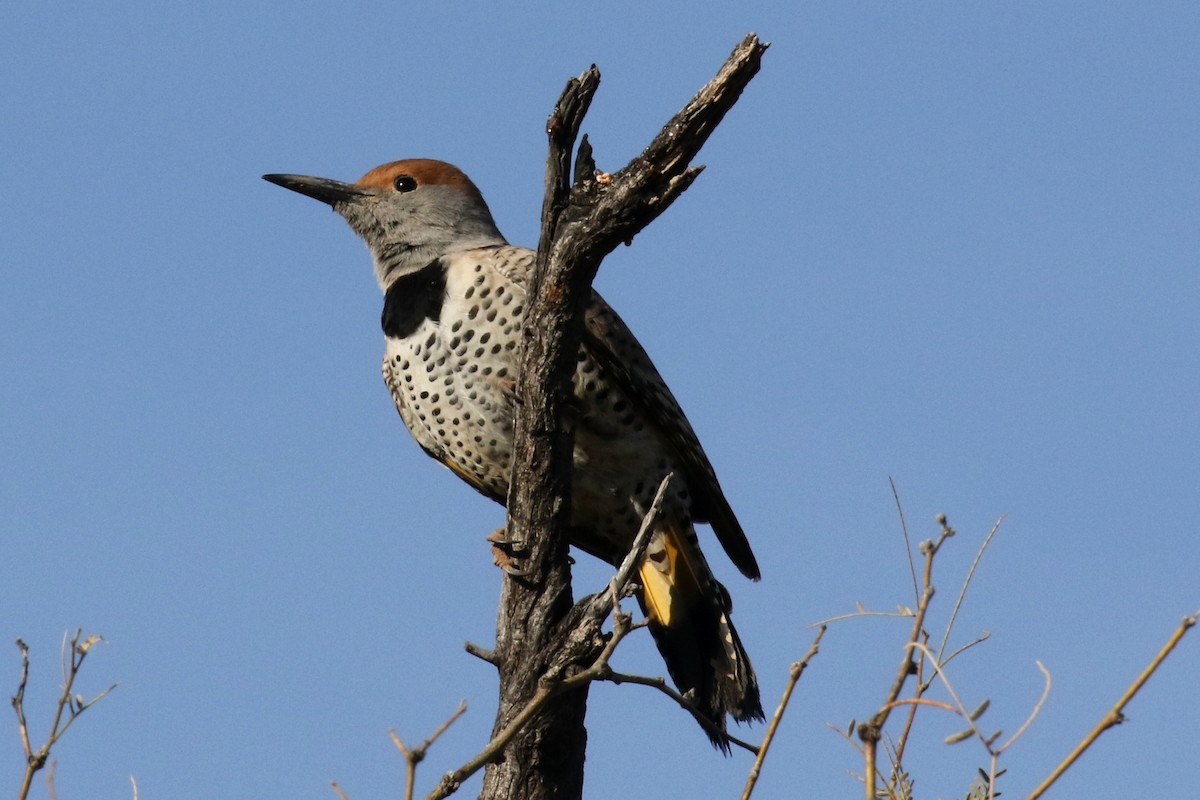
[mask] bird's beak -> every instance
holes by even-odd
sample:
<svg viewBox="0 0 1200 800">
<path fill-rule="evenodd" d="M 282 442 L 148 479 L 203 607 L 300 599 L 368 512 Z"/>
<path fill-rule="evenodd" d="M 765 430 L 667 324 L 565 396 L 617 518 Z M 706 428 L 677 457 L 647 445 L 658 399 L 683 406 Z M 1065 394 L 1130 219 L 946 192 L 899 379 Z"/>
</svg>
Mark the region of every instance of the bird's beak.
<svg viewBox="0 0 1200 800">
<path fill-rule="evenodd" d="M 351 201 L 370 193 L 355 185 L 330 179 L 290 174 L 266 174 L 261 177 L 267 181 L 316 199 L 332 206 L 339 202 Z"/>
</svg>

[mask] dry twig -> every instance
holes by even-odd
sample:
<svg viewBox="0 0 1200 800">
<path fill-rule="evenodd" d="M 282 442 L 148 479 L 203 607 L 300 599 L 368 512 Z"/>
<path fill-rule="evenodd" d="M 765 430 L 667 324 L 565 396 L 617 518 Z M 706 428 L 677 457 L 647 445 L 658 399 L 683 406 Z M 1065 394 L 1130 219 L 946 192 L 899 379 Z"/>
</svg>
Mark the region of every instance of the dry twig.
<svg viewBox="0 0 1200 800">
<path fill-rule="evenodd" d="M 1185 616 L 1166 643 L 1137 678 L 1132 683 L 1108 712 L 1099 722 L 1037 788 L 1029 795 L 1028 800 L 1035 800 L 1043 795 L 1075 762 L 1106 730 L 1119 724 L 1124 721 L 1123 710 L 1154 673 L 1183 637 L 1200 620 L 1200 610 L 1189 616 Z"/>
<path fill-rule="evenodd" d="M 914 661 L 912 645 L 924 635 L 924 622 L 934 591 L 932 580 L 933 559 L 943 542 L 956 533 L 947 523 L 945 515 L 940 515 L 936 518 L 942 528 L 937 539 L 921 542 L 920 549 L 925 558 L 921 591 L 903 657 L 896 676 L 880 709 L 871 719 L 858 725 L 858 736 L 863 745 L 862 749 L 865 763 L 864 778 L 866 797 L 870 800 L 876 798 L 877 758 L 877 746 L 882 736 L 883 727 L 909 675 L 919 674 L 920 666 Z"/>
<path fill-rule="evenodd" d="M 910 573 L 914 595 L 914 602 L 919 602 L 920 594 L 910 540 L 902 506 L 894 480 L 889 476 L 889 481 L 901 527 L 905 548 L 905 552 Z"/>
<path fill-rule="evenodd" d="M 789 669 L 789 679 L 781 699 L 773 715 L 747 779 L 741 800 L 749 800 L 760 774 L 763 763 L 783 715 L 788 705 L 795 686 L 811 660 L 818 654 L 820 642 L 827 628 L 821 625 L 809 649 L 799 661 L 793 663 Z"/>
<path fill-rule="evenodd" d="M 949 661 L 943 662 L 941 660 L 946 648 L 956 619 L 975 572 L 990 542 L 1004 520 L 1003 514 L 996 521 L 982 543 L 967 573 L 954 606 L 948 623 L 944 631 L 942 641 L 938 649 L 937 658 L 943 665 Z"/>
<path fill-rule="evenodd" d="M 672 477 L 668 474 L 660 484 L 655 497 L 645 515 L 631 549 L 604 591 L 580 602 L 571 613 L 575 623 L 568 631 L 569 643 L 564 649 L 567 655 L 552 663 L 550 671 L 543 677 L 533 697 L 497 732 L 481 752 L 457 769 L 444 775 L 426 800 L 440 800 L 456 792 L 463 782 L 500 756 L 508 744 L 556 697 L 599 680 L 639 682 L 638 676 L 617 676 L 609 666 L 610 657 L 622 639 L 636 627 L 629 616 L 621 612 L 619 604 L 661 519 L 664 499 Z M 603 646 L 586 667 L 580 669 L 578 661 L 599 632 L 599 627 L 613 611 L 613 629 Z M 683 697 L 677 699 L 697 715 Z"/>
<path fill-rule="evenodd" d="M 418 746 L 414 748 L 408 748 L 393 729 L 388 731 L 394 743 L 404 756 L 406 764 L 406 779 L 405 800 L 412 800 L 415 789 L 416 766 L 426 757 L 429 748 L 467 709 L 467 704 L 465 698 L 447 720 L 446 720 L 428 737 Z"/>
<path fill-rule="evenodd" d="M 876 761 L 877 745 L 882 736 L 882 730 L 909 675 L 916 674 L 918 669 L 913 656 L 913 645 L 917 643 L 923 632 L 924 620 L 935 590 L 932 581 L 932 568 L 935 555 L 944 541 L 955 534 L 953 529 L 948 526 L 944 515 L 939 515 L 938 520 L 941 526 L 941 531 L 936 541 L 930 540 L 921 543 L 920 549 L 925 558 L 921 593 L 908 640 L 897 673 L 880 709 L 871 719 L 859 725 L 858 734 L 864 746 L 864 780 L 867 800 L 876 800 Z"/>
<path fill-rule="evenodd" d="M 67 634 L 64 634 L 62 651 L 63 673 L 63 689 L 57 701 L 54 716 L 45 742 L 35 751 L 32 746 L 24 706 L 24 700 L 29 674 L 29 646 L 19 638 L 16 643 L 21 652 L 22 664 L 21 675 L 16 694 L 12 697 L 12 705 L 17 716 L 19 733 L 26 761 L 26 766 L 17 798 L 21 800 L 27 799 L 35 774 L 46 766 L 52 749 L 78 717 L 116 688 L 116 683 L 89 700 L 73 692 L 74 683 L 85 659 L 92 646 L 104 641 L 102 637 L 93 634 L 83 638 L 82 629 L 77 629 L 67 645 Z"/>
<path fill-rule="evenodd" d="M 760 751 L 760 747 L 745 741 L 721 729 L 701 713 L 694 703 L 670 686 L 664 678 L 613 672 L 609 670 L 608 674 L 598 679 L 617 684 L 628 683 L 654 688 L 671 699 L 694 718 L 711 736 L 715 736 L 728 743 L 757 756 Z"/>
<path fill-rule="evenodd" d="M 1051 689 L 1052 681 L 1049 671 L 1040 662 L 1035 662 L 1046 680 L 1042 694 L 1029 715 L 1016 732 L 1000 746 L 994 745 L 1000 734 L 1000 730 L 990 735 L 985 735 L 976 723 L 987 709 L 991 701 L 985 700 L 973 710 L 969 710 L 962 702 L 945 672 L 945 665 L 939 663 L 925 645 L 918 643 L 912 646 L 923 650 L 923 657 L 933 665 L 936 677 L 940 678 L 955 705 L 939 704 L 965 719 L 969 727 L 945 738 L 945 743 L 954 744 L 973 736 L 981 742 L 990 756 L 990 770 L 983 776 L 986 782 L 989 800 L 995 796 L 995 782 L 999 774 L 998 767 L 998 758 L 1019 739 L 1034 721 L 1043 707 Z"/>
</svg>

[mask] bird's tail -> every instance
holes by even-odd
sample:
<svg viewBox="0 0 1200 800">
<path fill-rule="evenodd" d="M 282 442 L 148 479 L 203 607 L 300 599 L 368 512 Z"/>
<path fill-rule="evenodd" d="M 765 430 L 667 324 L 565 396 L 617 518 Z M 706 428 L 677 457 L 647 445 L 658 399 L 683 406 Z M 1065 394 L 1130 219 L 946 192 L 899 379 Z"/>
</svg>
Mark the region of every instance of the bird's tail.
<svg viewBox="0 0 1200 800">
<path fill-rule="evenodd" d="M 756 678 L 746 652 L 729 618 L 731 605 L 727 591 L 713 576 L 699 547 L 695 532 L 690 524 L 667 520 L 652 539 L 640 570 L 643 589 L 640 599 L 658 648 L 679 691 L 721 732 L 725 731 L 727 713 L 739 721 L 762 720 L 763 716 Z M 715 745 L 728 753 L 729 743 L 711 730 L 707 733 Z"/>
</svg>

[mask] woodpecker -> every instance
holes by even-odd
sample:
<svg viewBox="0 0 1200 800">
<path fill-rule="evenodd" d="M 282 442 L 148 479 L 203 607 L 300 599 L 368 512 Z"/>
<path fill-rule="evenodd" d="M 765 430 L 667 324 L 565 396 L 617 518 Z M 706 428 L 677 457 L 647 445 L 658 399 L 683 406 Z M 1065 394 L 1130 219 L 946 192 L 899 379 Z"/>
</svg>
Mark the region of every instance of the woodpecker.
<svg viewBox="0 0 1200 800">
<path fill-rule="evenodd" d="M 302 175 L 268 174 L 263 179 L 330 205 L 368 245 L 384 299 L 381 323 L 386 342 L 382 373 L 403 422 L 423 450 L 485 496 L 503 504 L 507 499 L 513 453 L 515 385 L 519 367 L 522 328 L 535 251 L 507 244 L 477 186 L 457 167 L 431 159 L 408 159 L 376 166 L 354 184 Z M 615 566 L 625 557 L 664 475 L 675 473 L 664 503 L 663 521 L 654 534 L 640 569 L 638 598 L 675 685 L 718 730 L 725 730 L 726 714 L 741 722 L 764 718 L 754 671 L 730 618 L 731 604 L 727 590 L 715 579 L 702 552 L 693 523 L 708 523 L 736 567 L 752 581 L 761 578 L 758 563 L 690 423 L 643 348 L 615 311 L 593 291 L 574 380 L 577 407 L 570 544 Z M 709 732 L 712 742 L 728 752 L 728 742 Z"/>
</svg>

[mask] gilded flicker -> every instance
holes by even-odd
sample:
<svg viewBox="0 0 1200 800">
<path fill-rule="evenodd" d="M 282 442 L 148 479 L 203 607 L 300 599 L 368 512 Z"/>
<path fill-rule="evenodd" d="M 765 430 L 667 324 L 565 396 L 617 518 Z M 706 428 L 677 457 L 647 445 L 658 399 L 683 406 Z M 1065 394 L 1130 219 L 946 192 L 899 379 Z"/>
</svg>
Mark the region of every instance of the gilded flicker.
<svg viewBox="0 0 1200 800">
<path fill-rule="evenodd" d="M 382 375 L 405 425 L 426 452 L 488 498 L 504 504 L 508 491 L 513 442 L 514 392 L 526 298 L 535 252 L 506 243 L 479 190 L 460 169 L 438 160 L 414 159 L 379 165 L 353 184 L 299 175 L 265 175 L 264 179 L 331 205 L 369 245 L 384 298 L 382 326 L 386 341 Z M 689 421 L 637 339 L 599 294 L 593 292 L 574 382 L 578 406 L 572 490 L 572 545 L 612 564 L 620 564 L 664 475 L 676 474 L 664 502 L 664 521 L 652 539 L 640 571 L 639 599 L 674 683 L 722 731 L 727 713 L 740 721 L 762 718 L 758 687 L 749 659 L 731 622 L 729 594 L 711 574 L 692 523 L 708 523 L 738 570 L 755 581 L 760 577 L 758 563 Z"/>
</svg>

